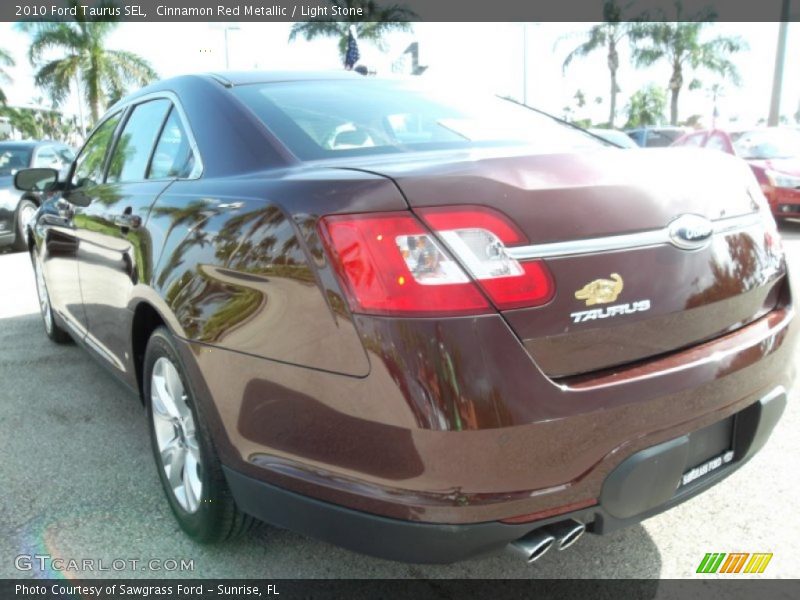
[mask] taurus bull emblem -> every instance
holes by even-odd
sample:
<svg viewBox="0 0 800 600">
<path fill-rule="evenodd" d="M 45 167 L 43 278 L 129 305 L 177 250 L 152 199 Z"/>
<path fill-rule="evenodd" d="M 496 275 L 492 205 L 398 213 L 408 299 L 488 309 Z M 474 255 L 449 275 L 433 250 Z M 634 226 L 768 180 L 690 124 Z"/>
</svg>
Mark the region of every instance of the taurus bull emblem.
<svg viewBox="0 0 800 600">
<path fill-rule="evenodd" d="M 615 301 L 623 289 L 623 279 L 618 273 L 612 273 L 609 279 L 597 279 L 587 284 L 582 288 L 575 292 L 575 298 L 579 300 L 585 300 L 587 306 L 610 303 Z"/>
</svg>

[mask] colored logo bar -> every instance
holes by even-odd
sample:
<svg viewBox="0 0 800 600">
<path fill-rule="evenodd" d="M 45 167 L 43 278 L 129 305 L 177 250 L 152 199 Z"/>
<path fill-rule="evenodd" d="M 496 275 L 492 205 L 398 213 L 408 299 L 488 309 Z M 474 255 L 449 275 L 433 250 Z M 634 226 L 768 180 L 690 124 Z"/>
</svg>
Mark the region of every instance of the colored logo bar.
<svg viewBox="0 0 800 600">
<path fill-rule="evenodd" d="M 712 574 L 718 573 L 731 574 L 747 573 L 754 574 L 758 574 L 763 573 L 774 555 L 770 553 L 706 553 L 699 565 L 696 571 L 697 573 Z"/>
</svg>

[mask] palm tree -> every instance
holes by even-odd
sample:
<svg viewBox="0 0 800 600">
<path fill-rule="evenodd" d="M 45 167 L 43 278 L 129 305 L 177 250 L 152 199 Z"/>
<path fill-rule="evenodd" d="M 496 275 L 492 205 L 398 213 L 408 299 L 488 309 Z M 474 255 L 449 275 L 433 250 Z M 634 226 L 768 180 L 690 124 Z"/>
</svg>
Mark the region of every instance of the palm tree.
<svg viewBox="0 0 800 600">
<path fill-rule="evenodd" d="M 5 71 L 3 67 L 11 67 L 15 65 L 13 58 L 10 53 L 0 47 L 0 83 L 11 83 L 12 80 L 9 74 Z M 6 104 L 6 97 L 1 87 L 0 90 L 0 105 Z"/>
<path fill-rule="evenodd" d="M 620 90 L 617 81 L 617 73 L 619 66 L 618 48 L 621 42 L 630 35 L 634 27 L 634 22 L 621 22 L 624 11 L 629 7 L 631 3 L 622 8 L 617 4 L 616 0 L 606 0 L 603 5 L 604 22 L 591 27 L 584 35 L 584 41 L 571 51 L 564 60 L 562 68 L 565 72 L 574 59 L 585 57 L 602 48 L 607 50 L 607 64 L 610 75 L 610 102 L 608 126 L 613 128 L 616 114 L 616 107 L 617 95 Z"/>
<path fill-rule="evenodd" d="M 672 71 L 668 86 L 670 93 L 670 122 L 673 126 L 678 124 L 678 105 L 680 92 L 683 87 L 685 70 L 706 70 L 725 78 L 739 86 L 740 80 L 737 68 L 728 57 L 734 53 L 748 48 L 746 44 L 740 37 L 718 36 L 706 41 L 701 41 L 701 34 L 709 25 L 715 15 L 709 8 L 694 15 L 684 15 L 681 2 L 675 2 L 677 16 L 674 21 L 651 22 L 639 24 L 632 36 L 638 42 L 633 51 L 633 60 L 637 67 L 648 67 L 665 58 L 670 63 Z"/>
<path fill-rule="evenodd" d="M 109 34 L 117 27 L 118 23 L 107 21 L 93 21 L 79 17 L 73 22 L 41 22 L 29 24 L 27 28 L 32 37 L 29 54 L 31 64 L 38 68 L 34 83 L 47 91 L 56 106 L 68 96 L 72 81 L 78 82 L 90 109 L 93 123 L 97 121 L 103 108 L 107 106 L 109 98 L 118 98 L 125 94 L 129 85 L 142 86 L 157 78 L 157 74 L 147 61 L 132 52 L 106 49 L 105 42 Z M 55 49 L 60 57 L 47 62 L 43 61 L 45 54 Z M 71 0 L 71 4 L 76 5 L 78 0 Z"/>
<path fill-rule="evenodd" d="M 666 104 L 666 95 L 663 88 L 650 83 L 649 85 L 639 90 L 632 95 L 629 101 L 627 108 L 628 120 L 625 127 L 630 128 L 658 125 L 663 121 Z"/>
<path fill-rule="evenodd" d="M 293 41 L 299 36 L 307 41 L 327 37 L 338 38 L 338 43 L 340 58 L 344 64 L 349 35 L 352 26 L 357 39 L 373 42 L 380 50 L 385 50 L 383 38 L 386 34 L 396 31 L 406 32 L 412 29 L 410 21 L 418 19 L 418 15 L 407 7 L 397 4 L 382 6 L 372 0 L 329 0 L 331 5 L 348 10 L 343 14 L 349 14 L 350 8 L 362 8 L 362 14 L 358 16 L 349 16 L 342 20 L 334 20 L 334 16 L 325 16 L 293 24 L 288 41 Z"/>
</svg>

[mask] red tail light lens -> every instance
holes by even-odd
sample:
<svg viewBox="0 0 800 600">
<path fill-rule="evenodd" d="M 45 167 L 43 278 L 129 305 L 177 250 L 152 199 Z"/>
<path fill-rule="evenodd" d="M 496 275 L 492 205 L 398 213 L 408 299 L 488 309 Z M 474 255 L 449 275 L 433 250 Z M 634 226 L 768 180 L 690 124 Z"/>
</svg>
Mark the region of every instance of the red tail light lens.
<svg viewBox="0 0 800 600">
<path fill-rule="evenodd" d="M 419 210 L 421 217 L 441 238 L 458 258 L 499 310 L 537 306 L 548 303 L 554 295 L 555 288 L 551 275 L 542 261 L 528 261 L 520 263 L 506 253 L 506 247 L 528 243 L 527 238 L 508 218 L 496 211 L 483 207 L 464 206 L 427 208 Z"/>
<path fill-rule="evenodd" d="M 492 311 L 488 301 L 455 261 L 443 250 L 435 239 L 414 216 L 406 212 L 327 216 L 320 221 L 320 230 L 353 311 L 373 314 L 430 316 L 435 315 L 479 314 Z"/>
<path fill-rule="evenodd" d="M 319 228 L 353 311 L 362 313 L 406 315 L 479 314 L 492 311 L 486 296 L 501 310 L 541 305 L 549 301 L 555 292 L 550 273 L 541 261 L 518 262 L 507 254 L 506 246 L 527 243 L 526 237 L 504 215 L 483 207 L 443 207 L 422 209 L 418 211 L 435 236 L 411 213 L 405 212 L 327 216 L 321 220 Z"/>
</svg>

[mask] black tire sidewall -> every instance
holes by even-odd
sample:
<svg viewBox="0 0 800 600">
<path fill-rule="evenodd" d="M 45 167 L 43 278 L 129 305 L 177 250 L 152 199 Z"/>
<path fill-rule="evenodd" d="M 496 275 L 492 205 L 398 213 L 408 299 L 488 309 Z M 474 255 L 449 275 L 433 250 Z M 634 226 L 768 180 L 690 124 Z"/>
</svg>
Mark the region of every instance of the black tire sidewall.
<svg viewBox="0 0 800 600">
<path fill-rule="evenodd" d="M 164 327 L 159 327 L 151 336 L 145 353 L 143 373 L 143 390 L 152 450 L 160 481 L 172 511 L 184 531 L 192 538 L 199 541 L 212 541 L 216 536 L 216 527 L 219 520 L 222 501 L 226 490 L 219 463 L 208 428 L 196 403 L 195 396 L 181 361 L 172 336 Z M 169 359 L 177 369 L 187 395 L 187 402 L 195 421 L 195 430 L 202 462 L 202 489 L 199 507 L 195 513 L 189 513 L 180 506 L 167 480 L 155 435 L 152 411 L 152 404 L 150 400 L 152 371 L 155 363 L 161 356 Z"/>
<path fill-rule="evenodd" d="M 58 324 L 52 306 L 52 298 L 50 298 L 46 280 L 42 271 L 41 275 L 44 283 L 45 290 L 48 295 L 48 311 L 47 315 L 43 314 L 41 310 L 41 299 L 39 289 L 37 283 L 37 296 L 40 306 L 39 312 L 43 322 L 43 326 L 45 333 L 50 340 L 58 344 L 65 344 L 72 341 L 70 334 Z M 41 271 L 43 266 L 35 248 L 30 251 L 30 257 L 34 271 L 34 277 L 36 277 L 36 271 Z M 50 330 L 47 329 L 47 322 L 49 318 Z"/>
<path fill-rule="evenodd" d="M 31 205 L 34 209 L 38 208 L 35 202 L 28 199 L 23 199 L 18 204 L 14 220 L 14 225 L 16 236 L 13 244 L 13 248 L 18 251 L 23 251 L 27 249 L 27 245 L 26 232 L 22 230 L 21 218 L 22 210 L 24 205 Z"/>
</svg>

